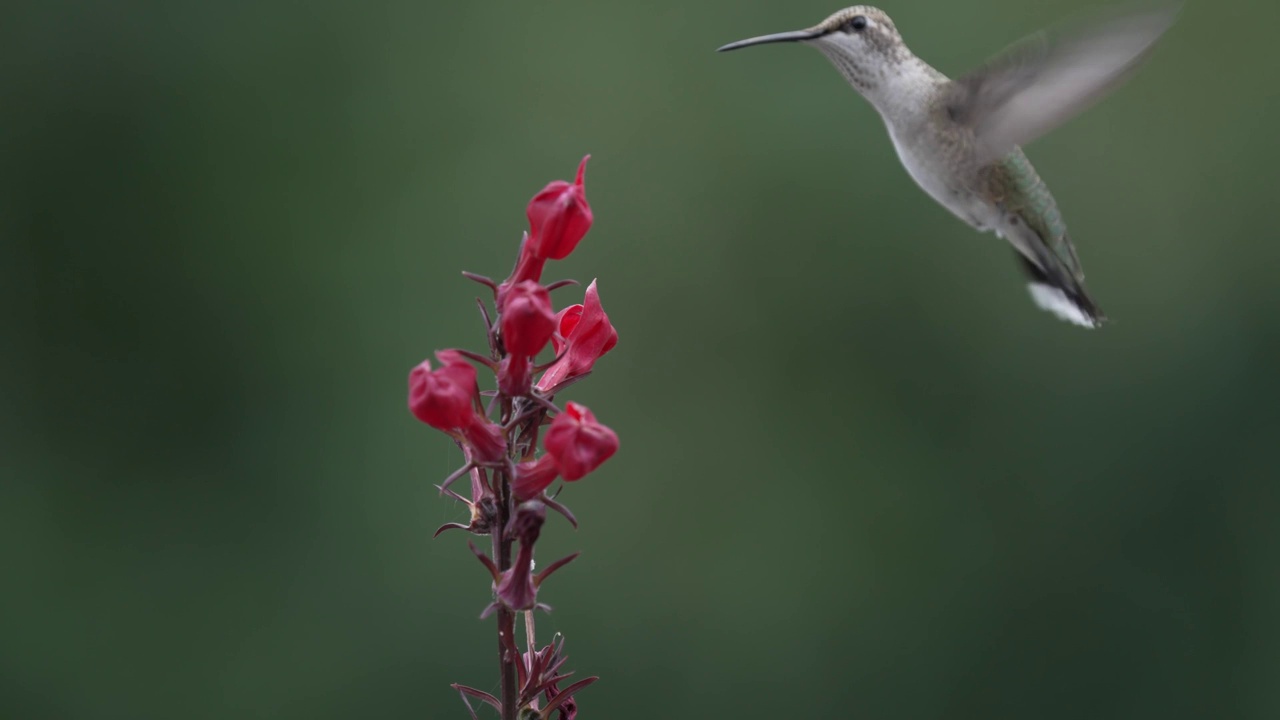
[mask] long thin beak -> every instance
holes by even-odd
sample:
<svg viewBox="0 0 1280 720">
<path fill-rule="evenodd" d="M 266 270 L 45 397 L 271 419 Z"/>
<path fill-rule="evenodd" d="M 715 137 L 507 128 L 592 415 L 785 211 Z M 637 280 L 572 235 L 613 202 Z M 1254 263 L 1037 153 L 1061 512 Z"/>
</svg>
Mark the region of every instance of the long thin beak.
<svg viewBox="0 0 1280 720">
<path fill-rule="evenodd" d="M 746 39 L 728 44 L 718 48 L 716 52 L 724 52 L 755 45 L 780 42 L 794 42 L 814 39 L 824 34 L 821 30 L 810 29 L 806 30 L 777 33 Z"/>
</svg>

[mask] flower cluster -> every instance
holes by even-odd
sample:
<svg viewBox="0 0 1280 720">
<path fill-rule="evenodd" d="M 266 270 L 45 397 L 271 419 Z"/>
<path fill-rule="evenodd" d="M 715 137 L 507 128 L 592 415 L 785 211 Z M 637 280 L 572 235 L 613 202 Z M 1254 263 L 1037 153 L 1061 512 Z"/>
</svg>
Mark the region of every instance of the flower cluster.
<svg viewBox="0 0 1280 720">
<path fill-rule="evenodd" d="M 450 436 L 462 450 L 465 463 L 438 486 L 441 492 L 465 503 L 470 510 L 469 522 L 445 524 L 435 534 L 454 528 L 491 537 L 492 555 L 470 546 L 490 574 L 494 600 L 481 616 L 498 615 L 502 698 L 456 684 L 463 697 L 479 698 L 498 709 L 504 720 L 527 717 L 571 719 L 578 713 L 573 694 L 596 679 L 587 678 L 558 691 L 557 684 L 570 674 L 559 672 L 563 640 L 535 651 L 532 610 L 548 608 L 537 600 L 538 589 L 552 573 L 576 557 L 577 553 L 555 561 L 534 575 L 534 550 L 549 509 L 562 514 L 576 527 L 576 518 L 548 489 L 558 479 L 573 483 L 593 472 L 619 449 L 619 437 L 585 406 L 569 401 L 561 410 L 554 402 L 555 395 L 590 374 L 596 362 L 615 346 L 619 337 L 603 308 L 595 280 L 587 286 L 582 302 L 554 311 L 550 293 L 574 282 L 541 283 L 546 261 L 567 258 L 592 226 L 593 216 L 585 195 L 584 174 L 588 157 L 583 157 L 574 182 L 554 181 L 533 197 L 527 208 L 529 227 L 522 240 L 514 271 L 500 284 L 480 275 L 463 274 L 493 290 L 493 314 L 481 300 L 488 354 L 452 349 L 435 352 L 436 366 L 426 359 L 409 373 L 408 409 L 418 420 Z M 530 648 L 521 654 L 514 643 L 515 613 L 524 613 Z M 480 391 L 477 367 L 494 374 L 494 391 Z M 471 480 L 470 498 L 456 493 L 450 486 L 465 475 Z M 540 365 L 537 358 L 550 345 L 555 356 Z M 544 453 L 536 454 L 540 434 Z M 538 709 L 540 694 L 547 704 Z"/>
</svg>

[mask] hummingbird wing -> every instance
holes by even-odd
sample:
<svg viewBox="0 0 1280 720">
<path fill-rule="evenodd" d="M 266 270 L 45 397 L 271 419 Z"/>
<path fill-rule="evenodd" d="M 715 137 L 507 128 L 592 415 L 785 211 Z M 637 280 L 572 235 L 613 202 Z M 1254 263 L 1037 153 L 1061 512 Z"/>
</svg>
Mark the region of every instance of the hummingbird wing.
<svg viewBox="0 0 1280 720">
<path fill-rule="evenodd" d="M 1042 32 L 1020 41 L 975 70 L 951 83 L 945 103 L 948 114 L 956 122 L 973 128 L 979 165 L 985 165 L 1008 154 L 1013 148 L 1031 142 L 1087 108 L 1119 84 L 1143 61 L 1158 38 L 1173 24 L 1180 5 L 1167 3 L 1144 10 L 1112 15 L 1080 25 L 1053 38 Z"/>
</svg>

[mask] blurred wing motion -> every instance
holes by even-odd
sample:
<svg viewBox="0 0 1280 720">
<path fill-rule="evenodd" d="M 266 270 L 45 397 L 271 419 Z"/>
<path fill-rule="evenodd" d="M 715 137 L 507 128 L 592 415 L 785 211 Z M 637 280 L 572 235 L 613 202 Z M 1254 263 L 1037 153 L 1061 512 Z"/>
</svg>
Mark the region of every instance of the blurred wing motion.
<svg viewBox="0 0 1280 720">
<path fill-rule="evenodd" d="M 946 107 L 954 121 L 973 127 L 977 143 L 979 163 L 984 165 L 1006 156 L 1016 146 L 1027 144 L 1090 106 L 1125 79 L 1140 64 L 1156 41 L 1174 22 L 1180 5 L 1164 4 L 1151 9 L 1110 16 L 1082 25 L 1052 40 L 1043 32 L 1020 41 L 976 70 L 952 83 Z"/>
</svg>

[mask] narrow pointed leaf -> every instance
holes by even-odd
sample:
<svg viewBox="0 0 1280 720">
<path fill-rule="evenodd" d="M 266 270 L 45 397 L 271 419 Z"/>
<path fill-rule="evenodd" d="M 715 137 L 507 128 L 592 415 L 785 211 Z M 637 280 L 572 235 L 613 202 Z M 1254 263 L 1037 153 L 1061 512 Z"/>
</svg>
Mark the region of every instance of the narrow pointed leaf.
<svg viewBox="0 0 1280 720">
<path fill-rule="evenodd" d="M 452 529 L 462 529 L 466 530 L 471 529 L 469 525 L 453 522 L 455 523 L 446 523 L 438 528 L 433 535 L 433 539 L 437 537 L 445 531 Z"/>
<path fill-rule="evenodd" d="M 600 677 L 595 676 L 586 678 L 571 685 L 558 693 L 554 699 L 550 701 L 542 711 L 545 717 L 549 717 L 550 713 L 562 704 L 570 699 L 573 694 L 597 681 Z"/>
<path fill-rule="evenodd" d="M 468 541 L 468 546 L 485 567 L 489 570 L 495 584 L 499 579 L 500 573 L 497 567 L 487 554 L 480 550 L 470 541 Z"/>
<path fill-rule="evenodd" d="M 464 696 L 470 696 L 480 700 L 490 705 L 501 712 L 501 702 L 494 696 L 483 691 L 455 683 L 450 686 Z"/>
<path fill-rule="evenodd" d="M 572 512 L 565 506 L 544 493 L 541 499 L 549 508 L 563 515 L 571 524 L 575 530 L 578 529 L 578 522 Z"/>
<path fill-rule="evenodd" d="M 471 351 L 457 348 L 456 352 L 463 356 L 492 370 L 496 369 L 497 365 L 492 359 Z"/>
<path fill-rule="evenodd" d="M 488 277 L 466 271 L 462 271 L 462 275 L 468 279 L 490 288 L 496 292 L 497 288 L 497 283 Z"/>
<path fill-rule="evenodd" d="M 577 558 L 581 552 L 575 552 L 552 563 L 534 577 L 534 582 L 535 586 L 540 586 L 543 581 L 555 571 Z"/>
<path fill-rule="evenodd" d="M 477 466 L 474 462 L 469 462 L 448 476 L 441 484 L 437 486 L 443 495 L 451 484 Z"/>
<path fill-rule="evenodd" d="M 562 287 L 580 285 L 579 281 L 572 279 L 564 279 L 549 284 L 546 287 L 549 292 Z"/>
</svg>

